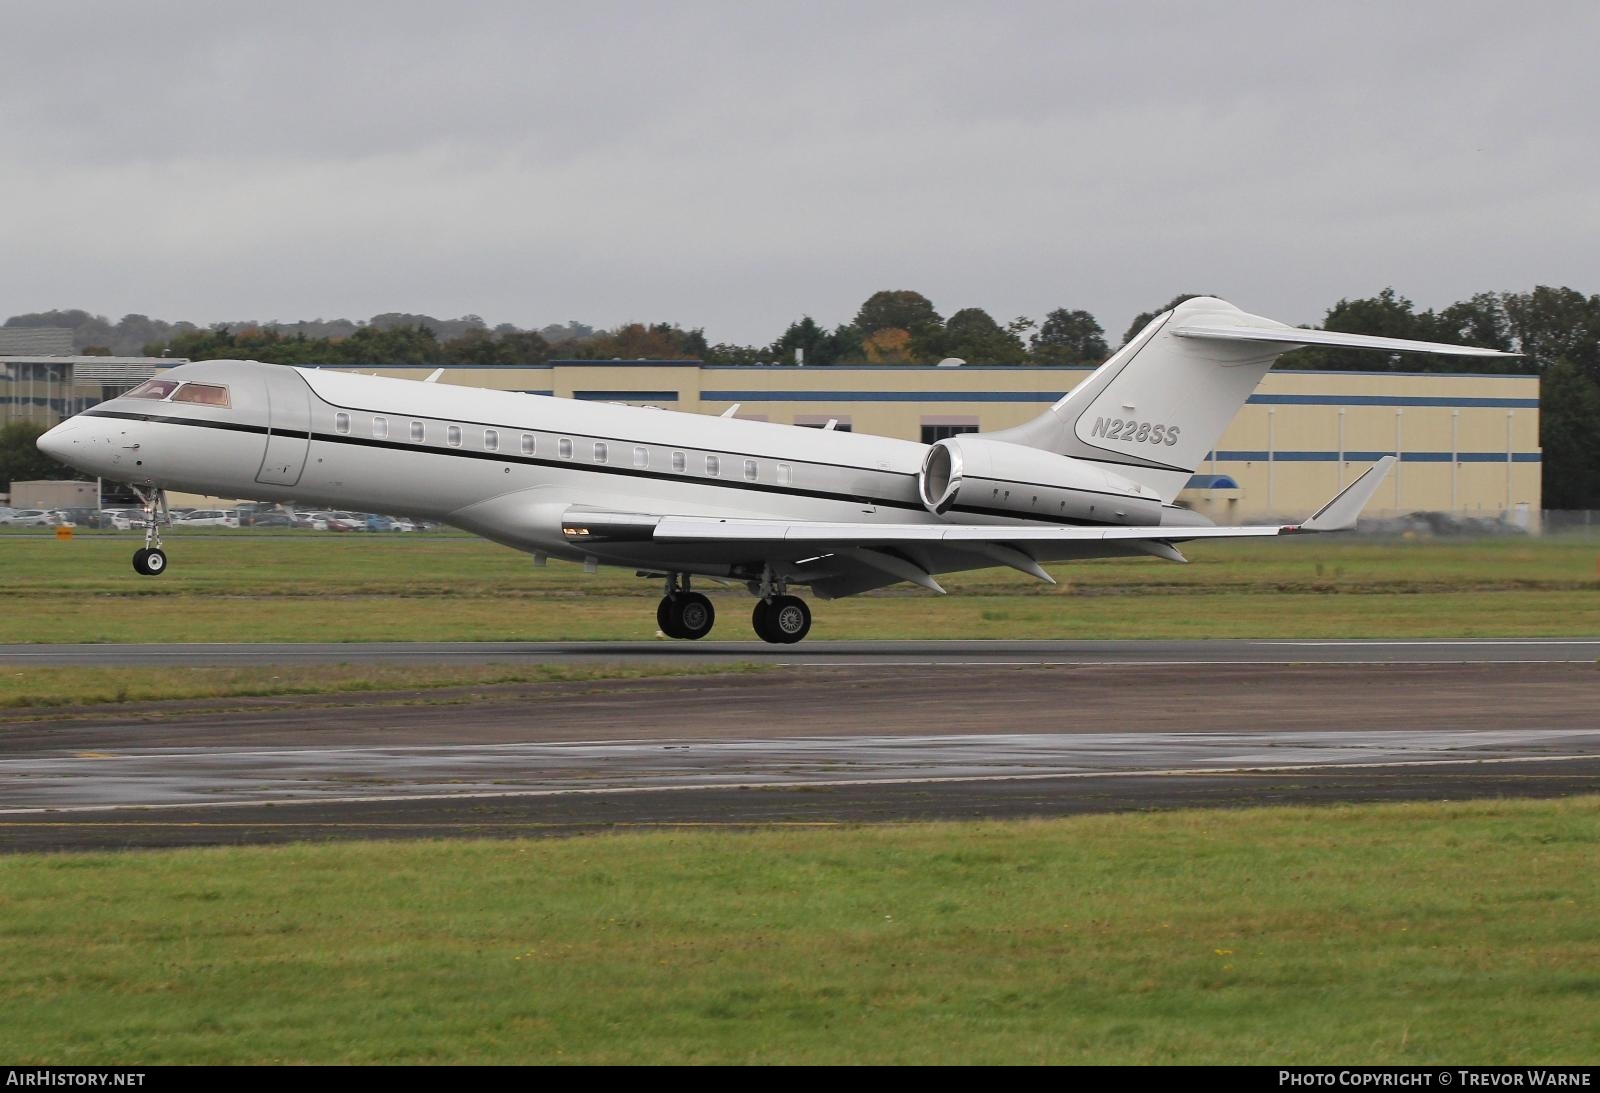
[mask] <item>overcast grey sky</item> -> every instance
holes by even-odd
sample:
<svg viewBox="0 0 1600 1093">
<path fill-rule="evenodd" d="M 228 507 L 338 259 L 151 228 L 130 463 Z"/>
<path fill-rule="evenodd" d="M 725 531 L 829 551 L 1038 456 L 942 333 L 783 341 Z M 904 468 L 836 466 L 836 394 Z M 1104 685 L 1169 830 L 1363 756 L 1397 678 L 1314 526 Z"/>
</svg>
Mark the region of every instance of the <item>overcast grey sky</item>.
<svg viewBox="0 0 1600 1093">
<path fill-rule="evenodd" d="M 917 288 L 944 313 L 980 305 L 1001 321 L 1062 306 L 1092 310 L 1115 339 L 1134 315 L 1182 291 L 1209 291 L 1286 322 L 1317 322 L 1329 303 L 1393 286 L 1428 308 L 1478 292 L 1557 284 L 1600 293 L 1600 6 L 1592 2 L 1178 3 L 761 3 L 80 2 L 0 0 L 0 316 L 61 306 L 198 321 L 356 317 L 398 309 L 530 326 L 573 319 L 606 326 L 633 319 L 704 327 L 711 341 L 767 343 L 803 312 L 837 324 L 878 288 Z"/>
</svg>

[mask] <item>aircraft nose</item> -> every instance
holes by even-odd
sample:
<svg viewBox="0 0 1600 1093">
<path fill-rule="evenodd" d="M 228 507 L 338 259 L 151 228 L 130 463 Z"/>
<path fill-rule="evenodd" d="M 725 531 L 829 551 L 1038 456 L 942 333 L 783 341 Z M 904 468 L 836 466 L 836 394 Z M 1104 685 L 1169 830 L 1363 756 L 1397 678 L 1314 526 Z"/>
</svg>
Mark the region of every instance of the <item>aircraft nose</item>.
<svg viewBox="0 0 1600 1093">
<path fill-rule="evenodd" d="M 80 427 L 70 419 L 57 425 L 38 437 L 35 444 L 41 452 L 63 463 L 69 462 L 68 458 L 74 446 L 69 435 Z"/>
</svg>

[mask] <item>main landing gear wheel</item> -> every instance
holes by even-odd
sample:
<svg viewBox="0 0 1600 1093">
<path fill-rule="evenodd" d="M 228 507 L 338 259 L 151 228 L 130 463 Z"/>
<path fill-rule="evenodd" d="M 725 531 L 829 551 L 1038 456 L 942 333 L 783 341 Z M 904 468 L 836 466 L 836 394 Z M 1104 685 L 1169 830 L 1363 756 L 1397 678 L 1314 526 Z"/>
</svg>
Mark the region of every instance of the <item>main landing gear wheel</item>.
<svg viewBox="0 0 1600 1093">
<path fill-rule="evenodd" d="M 167 560 L 163 550 L 156 548 L 141 548 L 134 553 L 133 560 L 133 567 L 136 572 L 142 575 L 159 575 L 164 572 L 167 565 Z"/>
<path fill-rule="evenodd" d="M 694 592 L 676 592 L 663 598 L 658 606 L 657 617 L 659 627 L 664 634 L 674 638 L 696 640 L 706 636 L 711 630 L 715 621 L 715 612 L 711 601 L 702 594 Z"/>
<path fill-rule="evenodd" d="M 807 635 L 811 626 L 811 612 L 803 600 L 794 596 L 782 595 L 769 600 L 758 601 L 752 616 L 752 623 L 757 635 L 767 642 L 777 644 L 791 644 L 799 642 Z"/>
</svg>

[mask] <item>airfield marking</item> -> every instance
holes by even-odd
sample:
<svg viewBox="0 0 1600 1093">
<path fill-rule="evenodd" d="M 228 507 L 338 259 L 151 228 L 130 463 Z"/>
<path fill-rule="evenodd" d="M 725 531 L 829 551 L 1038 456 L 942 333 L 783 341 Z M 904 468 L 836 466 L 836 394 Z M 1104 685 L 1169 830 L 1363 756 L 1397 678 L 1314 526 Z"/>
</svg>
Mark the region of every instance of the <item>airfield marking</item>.
<svg viewBox="0 0 1600 1093">
<path fill-rule="evenodd" d="M 573 796 L 587 796 L 740 790 L 806 789 L 964 783 L 1081 780 L 1103 778 L 1180 777 L 1387 769 L 1597 760 L 1596 753 L 1564 755 L 1407 760 L 1360 763 L 1314 763 L 1213 768 L 1203 767 L 1104 771 L 780 781 L 760 782 L 719 782 L 646 786 L 580 787 L 449 793 L 318 797 L 176 803 L 141 803 L 0 809 L 0 815 L 37 815 L 144 810 L 148 811 L 345 804 L 387 803 Z"/>
<path fill-rule="evenodd" d="M 714 737 L 593 739 L 455 744 L 356 744 L 309 747 L 161 747 L 51 756 L 47 753 L 0 759 L 0 765 L 32 765 L 67 758 L 142 760 L 151 759 L 224 759 L 342 756 L 361 753 L 377 755 L 432 753 L 464 758 L 484 753 L 527 749 L 555 754 L 596 747 L 614 753 L 629 749 L 671 752 L 693 750 L 725 754 L 774 751 L 825 752 L 839 746 L 905 748 L 919 745 L 950 746 L 977 745 L 989 749 L 1006 744 L 1034 746 L 1068 742 L 1078 750 L 1130 740 L 1226 744 L 1257 747 L 1332 745 L 1349 751 L 1444 745 L 1455 747 L 1526 743 L 1533 736 L 1544 739 L 1600 736 L 1600 728 L 1429 730 L 1396 733 L 1388 730 L 1345 731 L 1327 730 L 1204 732 L 1177 730 L 1152 734 L 1052 733 L 1039 732 L 922 734 L 848 734 L 733 740 Z"/>
</svg>

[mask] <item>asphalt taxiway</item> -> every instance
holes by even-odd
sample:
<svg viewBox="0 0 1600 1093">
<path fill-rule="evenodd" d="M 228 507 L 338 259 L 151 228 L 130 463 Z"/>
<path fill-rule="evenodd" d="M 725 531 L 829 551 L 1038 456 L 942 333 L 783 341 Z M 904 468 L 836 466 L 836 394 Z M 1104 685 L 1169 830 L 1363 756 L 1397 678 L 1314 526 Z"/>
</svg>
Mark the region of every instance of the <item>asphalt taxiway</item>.
<svg viewBox="0 0 1600 1093">
<path fill-rule="evenodd" d="M 663 658 L 755 660 L 770 670 L 656 678 L 94 707 L 0 718 L 0 850 L 260 842 L 322 837 L 464 836 L 589 831 L 654 825 L 805 824 L 1034 815 L 1204 805 L 1550 795 L 1600 791 L 1599 641 L 1499 642 L 950 642 L 817 644 L 788 649 L 738 644 L 582 645 L 31 647 L 71 663 L 193 664 L 196 649 L 270 663 L 387 658 L 661 663 Z M 0 650 L 0 665 L 26 665 L 27 648 Z"/>
</svg>

